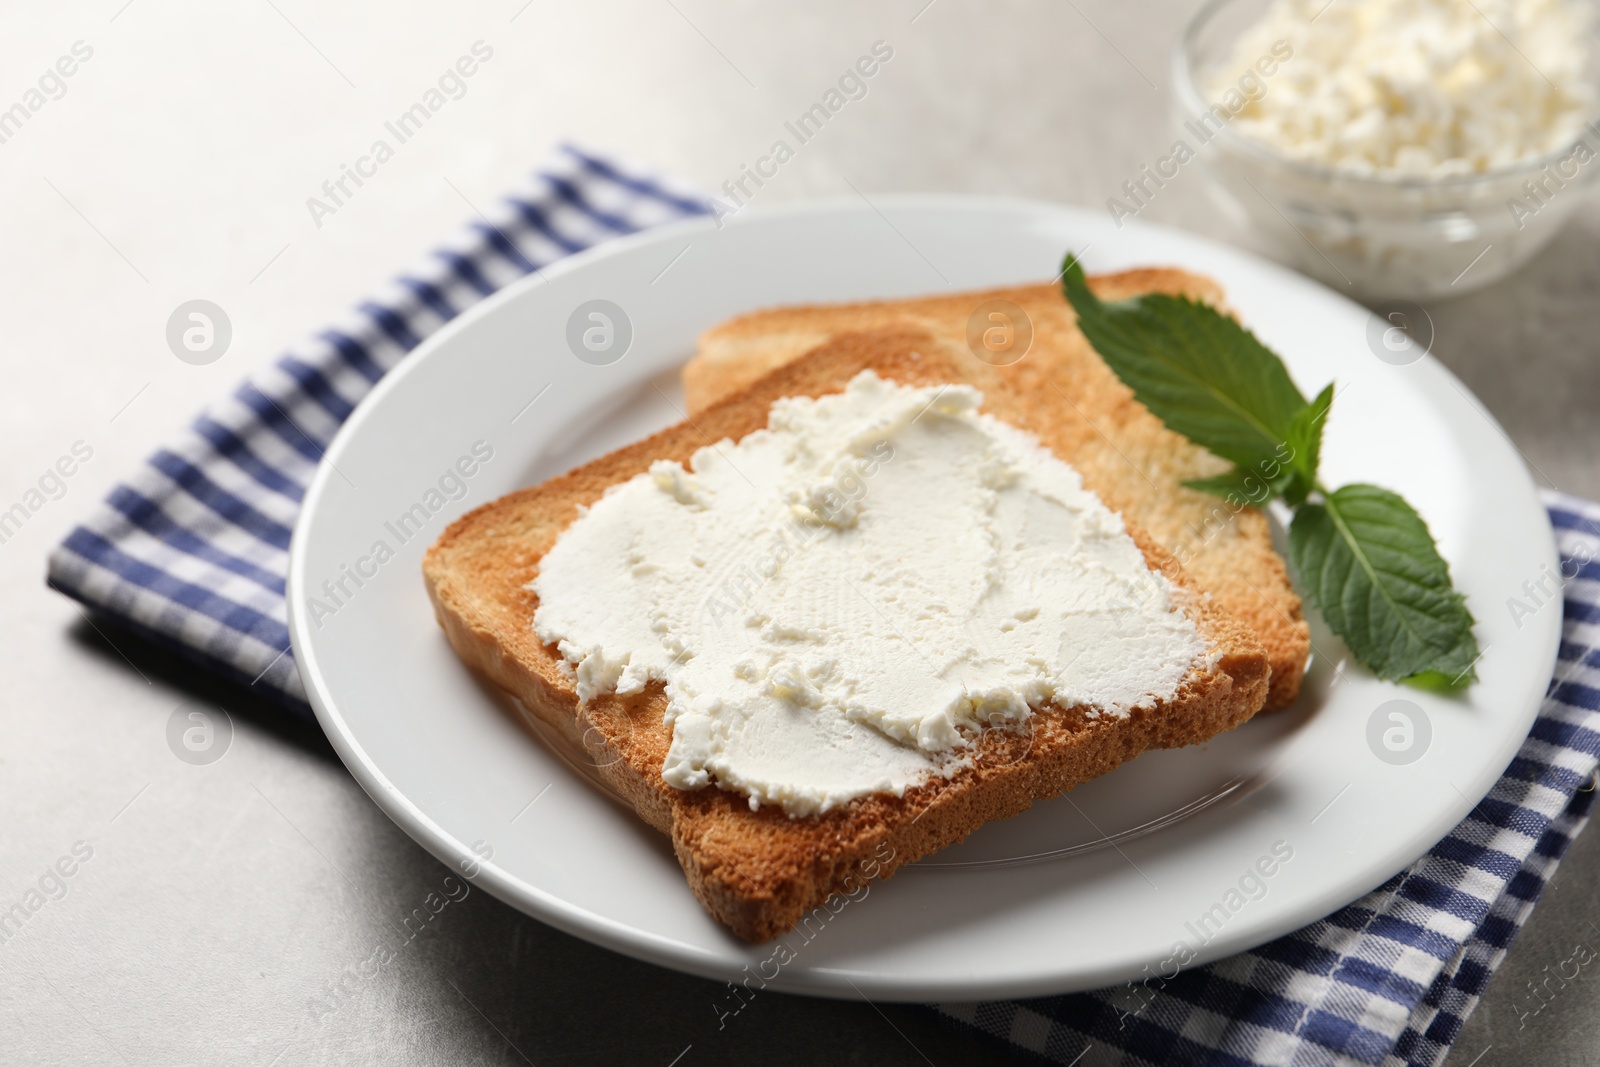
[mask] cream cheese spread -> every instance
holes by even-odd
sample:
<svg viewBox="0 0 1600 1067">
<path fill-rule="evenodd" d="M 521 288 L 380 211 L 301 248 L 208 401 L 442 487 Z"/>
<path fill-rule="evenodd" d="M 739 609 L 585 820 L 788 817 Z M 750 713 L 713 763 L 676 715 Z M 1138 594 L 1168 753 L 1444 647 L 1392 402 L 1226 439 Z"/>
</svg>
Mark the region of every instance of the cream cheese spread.
<svg viewBox="0 0 1600 1067">
<path fill-rule="evenodd" d="M 869 793 L 895 793 L 960 767 L 980 729 L 1024 728 L 1032 710 L 1052 701 L 1113 716 L 1173 695 L 1190 672 L 1215 658 L 1194 624 L 1175 605 L 1169 580 L 1151 570 L 1117 514 L 1082 486 L 1079 474 L 1018 429 L 978 411 L 983 396 L 969 386 L 904 387 L 866 371 L 836 395 L 778 400 L 771 408 L 768 429 L 699 449 L 688 468 L 668 460 L 609 490 L 557 538 L 531 584 L 540 601 L 532 625 L 575 669 L 579 698 L 640 692 L 651 680 L 664 682 L 672 742 L 661 773 L 681 790 L 717 785 L 798 816 L 819 812 Z"/>
<path fill-rule="evenodd" d="M 1270 90 L 1251 99 L 1231 120 L 1242 134 L 1274 145 L 1293 158 L 1325 164 L 1350 173 L 1437 177 L 1479 173 L 1569 148 L 1594 109 L 1592 3 L 1579 0 L 1274 0 L 1260 21 L 1237 40 L 1232 61 L 1217 66 L 1211 97 L 1233 88 L 1239 74 L 1276 42 L 1288 41 L 1294 56 L 1272 80 Z"/>
</svg>

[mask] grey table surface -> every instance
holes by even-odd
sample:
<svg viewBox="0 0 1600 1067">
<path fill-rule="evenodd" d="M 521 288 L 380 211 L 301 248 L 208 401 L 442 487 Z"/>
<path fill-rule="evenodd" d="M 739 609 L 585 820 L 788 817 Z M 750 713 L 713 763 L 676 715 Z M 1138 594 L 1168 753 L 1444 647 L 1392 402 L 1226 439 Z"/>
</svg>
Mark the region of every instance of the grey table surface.
<svg viewBox="0 0 1600 1067">
<path fill-rule="evenodd" d="M 316 5 L 294 0 L 205 5 L 156 0 L 92 0 L 86 4 L 0 7 L 0 106 L 8 107 L 77 43 L 91 54 L 0 147 L 0 311 L 7 333 L 0 401 L 0 500 L 9 505 L 79 439 L 95 457 L 1 549 L 0 904 L 10 904 L 79 841 L 93 856 L 0 952 L 0 1064 L 579 1063 L 961 1063 L 995 1058 L 995 1051 L 908 1007 L 764 996 L 720 1030 L 713 1007 L 720 988 L 592 948 L 474 891 L 373 974 L 366 961 L 447 872 L 373 806 L 316 731 L 117 632 L 101 633 L 41 582 L 45 553 L 88 506 L 208 399 L 361 296 L 524 175 L 552 142 L 569 135 L 715 188 L 766 149 L 784 119 L 806 107 L 877 39 L 891 42 L 896 56 L 859 100 L 759 193 L 763 203 L 862 190 L 1007 193 L 1101 207 L 1125 178 L 1166 150 L 1167 57 L 1192 3 L 929 1 L 787 5 L 668 0 L 559 5 L 546 0 Z M 1599 497 L 1600 205 L 1590 203 L 1521 275 L 1485 294 L 1431 304 L 1437 354 L 1485 402 L 1545 485 Z M 1592 886 L 1600 869 L 1600 833 L 1577 843 L 1448 1059 L 1455 1065 L 1600 1063 L 1600 989 L 1586 973 L 1534 1016 L 1530 982 L 1600 933 Z M 334 216 L 313 223 L 304 202 L 478 39 L 495 50 L 466 91 Z M 170 712 L 197 695 L 230 709 L 237 729 L 226 758 L 202 768 L 177 761 L 164 739 Z M 220 303 L 236 331 L 227 357 L 204 368 L 179 363 L 163 343 L 168 314 L 194 296 Z M 1218 217 L 1195 179 L 1165 187 L 1142 217 L 1252 246 Z"/>
</svg>

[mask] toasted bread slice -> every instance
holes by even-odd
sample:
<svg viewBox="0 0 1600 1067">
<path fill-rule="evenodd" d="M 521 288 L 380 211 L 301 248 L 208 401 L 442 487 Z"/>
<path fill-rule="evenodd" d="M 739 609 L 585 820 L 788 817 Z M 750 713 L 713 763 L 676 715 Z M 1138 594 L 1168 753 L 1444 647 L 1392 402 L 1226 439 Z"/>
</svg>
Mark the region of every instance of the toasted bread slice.
<svg viewBox="0 0 1600 1067">
<path fill-rule="evenodd" d="M 1016 422 L 1062 455 L 1070 455 L 1086 485 L 1178 559 L 1198 586 L 1254 629 L 1271 656 L 1273 675 L 1266 711 L 1289 707 L 1298 695 L 1310 647 L 1309 632 L 1283 562 L 1273 548 L 1268 520 L 1254 507 L 1235 512 L 1223 499 L 1185 488 L 1182 481 L 1222 473 L 1229 465 L 1169 430 L 1137 402 L 1076 329 L 1075 316 L 1057 285 L 1041 285 L 886 302 L 779 308 L 736 317 L 707 331 L 682 375 L 690 417 L 838 334 L 900 323 L 924 328 L 939 337 L 978 385 L 989 393 L 1004 385 L 1022 408 Z M 1032 323 L 1032 344 L 1025 356 L 1007 367 L 989 366 L 967 348 L 969 321 L 982 303 L 1005 300 L 1023 308 Z M 1222 291 L 1212 280 L 1175 269 L 1146 269 L 1088 279 L 1102 299 L 1121 299 L 1151 291 L 1182 294 L 1220 306 Z"/>
<path fill-rule="evenodd" d="M 989 729 L 980 733 L 970 766 L 894 795 L 867 795 L 818 815 L 794 818 L 772 804 L 752 811 L 745 796 L 714 787 L 684 792 L 665 783 L 661 770 L 672 736 L 663 719 L 667 701 L 659 681 L 626 698 L 608 694 L 580 704 L 573 671 L 554 648 L 541 644 L 532 625 L 538 598 L 529 587 L 544 555 L 583 507 L 661 458 L 685 462 L 706 443 L 739 438 L 765 426 L 773 400 L 838 392 L 863 368 L 912 386 L 969 381 L 932 336 L 920 330 L 889 329 L 838 338 L 683 423 L 545 483 L 482 506 L 451 525 L 425 555 L 424 572 L 438 619 L 461 658 L 514 696 L 597 764 L 600 776 L 656 828 L 669 835 L 690 884 L 707 909 L 741 938 L 759 942 L 781 934 L 837 894 L 962 839 L 986 821 L 1010 816 L 1110 770 L 1148 749 L 1198 743 L 1249 719 L 1266 697 L 1271 665 L 1251 630 L 1199 591 L 1162 549 L 1129 526 L 1148 563 L 1173 579 L 1178 605 L 1195 622 L 1215 659 L 1211 668 L 1198 661 L 1173 699 L 1120 717 L 1083 706 L 1038 708 L 1020 731 Z M 1019 414 L 1004 392 L 985 405 L 985 410 L 1008 422 Z"/>
</svg>

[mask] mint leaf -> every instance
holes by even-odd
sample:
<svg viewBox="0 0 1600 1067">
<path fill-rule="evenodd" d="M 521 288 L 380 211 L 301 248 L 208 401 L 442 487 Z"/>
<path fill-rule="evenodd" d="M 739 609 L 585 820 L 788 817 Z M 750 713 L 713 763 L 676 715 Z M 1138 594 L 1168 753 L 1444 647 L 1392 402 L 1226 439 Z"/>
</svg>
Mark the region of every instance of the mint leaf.
<svg viewBox="0 0 1600 1067">
<path fill-rule="evenodd" d="M 1298 390 L 1280 359 L 1234 320 L 1206 305 L 1180 297 L 1149 293 L 1123 301 L 1103 302 L 1090 291 L 1080 263 L 1069 253 L 1062 269 L 1063 291 L 1076 312 L 1080 330 L 1116 375 L 1169 428 L 1236 465 L 1225 474 L 1183 483 L 1190 488 L 1228 498 L 1231 504 L 1260 506 L 1279 495 L 1296 510 L 1289 537 L 1290 560 L 1311 600 L 1359 661 L 1383 678 L 1436 688 L 1452 688 L 1473 681 L 1478 652 L 1472 619 L 1422 519 L 1399 495 L 1370 485 L 1352 485 L 1330 493 L 1317 480 L 1324 424 L 1334 395 L 1332 383 L 1309 403 Z M 1321 502 L 1308 503 L 1313 492 L 1322 494 Z"/>
<path fill-rule="evenodd" d="M 1386 680 L 1414 678 L 1434 686 L 1441 682 L 1459 686 L 1475 679 L 1474 666 L 1480 652 L 1471 629 L 1474 621 L 1462 596 L 1452 588 L 1448 570 L 1422 518 L 1396 493 L 1374 486 L 1354 483 L 1325 496 L 1321 503 L 1305 503 L 1297 510 L 1288 535 L 1291 564 L 1330 628 L 1344 640 L 1358 660 Z"/>
<path fill-rule="evenodd" d="M 1139 401 L 1174 431 L 1241 467 L 1266 470 L 1260 465 L 1283 462 L 1281 450 L 1292 423 L 1307 404 L 1279 359 L 1236 321 L 1188 298 L 1148 293 L 1125 301 L 1102 302 L 1089 290 L 1082 267 L 1070 253 L 1064 266 L 1063 288 L 1086 338 Z"/>
<path fill-rule="evenodd" d="M 1283 492 L 1288 504 L 1298 507 L 1315 487 L 1323 427 L 1333 398 L 1334 386 L 1331 382 L 1312 402 L 1298 412 L 1289 425 L 1286 435 L 1288 459 L 1292 474 Z"/>
<path fill-rule="evenodd" d="M 1299 506 L 1315 488 L 1323 426 L 1333 398 L 1334 386 L 1331 382 L 1316 398 L 1297 412 L 1286 429 L 1285 440 L 1274 456 L 1259 461 L 1252 467 L 1236 467 L 1223 474 L 1209 478 L 1184 481 L 1186 487 L 1226 498 L 1237 506 L 1263 506 L 1276 496 L 1283 496 L 1291 506 Z"/>
<path fill-rule="evenodd" d="M 1284 491 L 1292 476 L 1287 470 L 1281 471 L 1276 478 L 1269 479 L 1255 469 L 1236 467 L 1223 474 L 1208 478 L 1188 480 L 1182 483 L 1186 487 L 1228 499 L 1239 506 L 1262 506 Z"/>
</svg>

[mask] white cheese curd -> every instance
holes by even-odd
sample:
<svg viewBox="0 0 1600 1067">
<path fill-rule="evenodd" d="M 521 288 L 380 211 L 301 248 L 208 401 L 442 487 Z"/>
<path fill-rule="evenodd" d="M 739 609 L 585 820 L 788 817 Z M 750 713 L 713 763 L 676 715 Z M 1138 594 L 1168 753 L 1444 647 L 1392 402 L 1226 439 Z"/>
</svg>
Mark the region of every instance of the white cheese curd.
<svg viewBox="0 0 1600 1067">
<path fill-rule="evenodd" d="M 1324 164 L 1353 174 L 1440 177 L 1477 173 L 1532 159 L 1573 145 L 1594 107 L 1590 3 L 1570 0 L 1275 0 L 1262 19 L 1237 40 L 1232 59 L 1213 70 L 1208 96 L 1213 102 L 1237 87 L 1239 75 L 1282 40 L 1294 50 L 1260 94 L 1230 119 L 1241 134 L 1271 144 L 1292 158 Z"/>
<path fill-rule="evenodd" d="M 978 411 L 982 394 L 966 386 L 908 388 L 863 371 L 839 395 L 779 400 L 771 409 L 768 429 L 698 450 L 688 468 L 666 460 L 610 490 L 560 535 L 531 584 L 539 599 L 534 630 L 575 666 L 580 699 L 639 692 L 652 680 L 664 681 L 673 736 L 662 776 L 682 790 L 714 784 L 801 816 L 868 794 L 893 793 L 954 770 L 984 726 L 1019 726 L 1044 703 L 1087 704 L 1111 716 L 1173 696 L 1190 671 L 1213 661 L 1193 622 L 1173 606 L 1171 585 L 1149 568 L 1119 517 L 1082 486 L 1078 474 L 1022 432 Z"/>
</svg>

